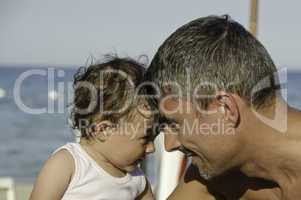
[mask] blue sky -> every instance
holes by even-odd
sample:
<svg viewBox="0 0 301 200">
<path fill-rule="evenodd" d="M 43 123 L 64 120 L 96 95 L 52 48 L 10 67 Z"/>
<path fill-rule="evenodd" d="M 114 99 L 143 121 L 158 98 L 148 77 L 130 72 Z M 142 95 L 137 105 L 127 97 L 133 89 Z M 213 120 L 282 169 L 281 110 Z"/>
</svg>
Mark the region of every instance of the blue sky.
<svg viewBox="0 0 301 200">
<path fill-rule="evenodd" d="M 228 0 L 224 1 L 218 0 L 153 0 L 149 1 L 141 0 L 85 0 L 0 0 L 0 64 L 66 65 L 83 65 L 91 54 L 98 59 L 105 53 L 117 53 L 123 56 L 137 57 L 142 54 L 152 57 L 161 43 L 174 31 L 182 25 L 196 18 L 213 14 L 230 14 L 232 18 L 238 21 L 248 28 L 250 0 Z M 299 9 L 301 5 L 300 1 L 294 0 L 289 1 L 259 0 L 259 39 L 269 51 L 277 66 L 301 69 L 300 43 L 301 29 L 300 23 L 301 15 Z"/>
</svg>

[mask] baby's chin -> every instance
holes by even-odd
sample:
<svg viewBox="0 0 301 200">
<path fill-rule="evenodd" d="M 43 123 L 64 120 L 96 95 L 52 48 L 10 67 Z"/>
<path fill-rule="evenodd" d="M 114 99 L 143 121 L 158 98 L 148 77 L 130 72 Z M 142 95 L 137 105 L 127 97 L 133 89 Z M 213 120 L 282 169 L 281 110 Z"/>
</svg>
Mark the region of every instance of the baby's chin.
<svg viewBox="0 0 301 200">
<path fill-rule="evenodd" d="M 123 167 L 123 171 L 124 170 L 129 173 L 132 172 L 136 169 L 138 168 L 136 167 L 140 167 L 139 166 L 143 160 L 144 159 L 139 159 L 132 164 L 125 167 Z"/>
<path fill-rule="evenodd" d="M 129 165 L 131 166 L 127 166 L 123 168 L 123 170 L 129 173 L 130 172 L 134 171 L 137 167 L 136 165 Z"/>
</svg>

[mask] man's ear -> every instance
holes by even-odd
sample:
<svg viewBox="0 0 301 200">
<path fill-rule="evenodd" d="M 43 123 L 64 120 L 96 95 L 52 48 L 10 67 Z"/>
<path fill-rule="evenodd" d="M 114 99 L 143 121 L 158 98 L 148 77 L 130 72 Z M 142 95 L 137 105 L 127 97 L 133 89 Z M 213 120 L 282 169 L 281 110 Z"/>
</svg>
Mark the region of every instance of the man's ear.
<svg viewBox="0 0 301 200">
<path fill-rule="evenodd" d="M 111 135 L 116 131 L 116 127 L 111 121 L 107 120 L 103 120 L 95 125 L 93 132 L 93 136 L 97 139 L 102 140 L 100 141 L 104 141 Z"/>
<path fill-rule="evenodd" d="M 232 95 L 234 94 L 223 92 L 225 91 L 218 91 L 216 95 L 216 99 L 220 107 L 221 108 L 217 108 L 220 109 L 223 111 L 226 118 L 226 120 L 230 121 L 233 125 L 235 127 L 237 127 L 239 125 L 240 121 L 240 112 L 239 107 L 236 100 L 235 96 Z"/>
</svg>

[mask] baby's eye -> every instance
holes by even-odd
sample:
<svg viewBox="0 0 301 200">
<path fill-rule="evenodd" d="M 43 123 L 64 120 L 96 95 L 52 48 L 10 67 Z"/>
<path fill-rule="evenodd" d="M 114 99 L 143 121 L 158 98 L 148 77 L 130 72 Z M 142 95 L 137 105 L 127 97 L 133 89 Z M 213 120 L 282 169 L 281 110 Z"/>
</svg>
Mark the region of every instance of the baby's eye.
<svg viewBox="0 0 301 200">
<path fill-rule="evenodd" d="M 142 105 L 143 109 L 147 110 L 151 110 L 151 107 L 147 104 L 145 103 Z"/>
<path fill-rule="evenodd" d="M 148 119 L 152 118 L 153 115 L 151 114 L 153 114 L 149 105 L 144 103 L 138 106 L 138 111 L 144 118 Z"/>
</svg>

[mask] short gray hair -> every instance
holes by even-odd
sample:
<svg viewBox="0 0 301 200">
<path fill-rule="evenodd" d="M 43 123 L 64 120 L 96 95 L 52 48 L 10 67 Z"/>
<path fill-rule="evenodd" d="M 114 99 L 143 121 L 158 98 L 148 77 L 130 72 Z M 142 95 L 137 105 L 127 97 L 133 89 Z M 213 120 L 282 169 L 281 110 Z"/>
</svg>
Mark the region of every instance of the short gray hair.
<svg viewBox="0 0 301 200">
<path fill-rule="evenodd" d="M 189 83 L 193 89 L 198 85 L 204 83 L 201 87 L 201 93 L 204 95 L 212 95 L 216 89 L 238 94 L 248 103 L 253 105 L 258 108 L 266 103 L 268 99 L 275 96 L 275 77 L 273 76 L 276 71 L 276 67 L 267 51 L 261 43 L 239 23 L 233 20 L 227 15 L 223 16 L 210 16 L 194 20 L 176 30 L 160 47 L 153 59 L 149 68 L 146 73 L 145 80 L 155 82 L 163 89 L 165 84 L 169 82 L 177 82 L 183 91 L 187 91 L 187 81 L 189 76 Z M 258 90 L 254 93 L 254 88 L 262 87 L 259 83 L 266 79 L 270 83 L 268 88 Z M 211 99 L 204 98 L 199 101 L 203 108 L 206 108 Z M 190 90 L 189 94 L 193 95 Z"/>
</svg>

